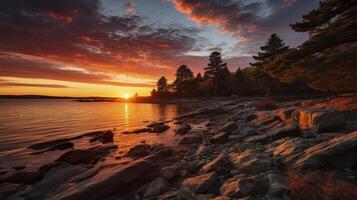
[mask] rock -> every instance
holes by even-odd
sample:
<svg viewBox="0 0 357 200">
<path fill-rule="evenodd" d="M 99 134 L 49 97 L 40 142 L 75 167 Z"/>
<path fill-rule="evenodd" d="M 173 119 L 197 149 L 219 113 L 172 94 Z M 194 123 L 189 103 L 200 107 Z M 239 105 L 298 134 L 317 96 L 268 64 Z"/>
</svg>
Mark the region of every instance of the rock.
<svg viewBox="0 0 357 200">
<path fill-rule="evenodd" d="M 118 146 L 116 145 L 100 145 L 102 146 L 95 147 L 88 149 L 93 151 L 97 154 L 95 155 L 105 155 L 109 153 L 113 150 L 119 149 L 118 148 Z"/>
<path fill-rule="evenodd" d="M 238 175 L 226 181 L 220 188 L 220 194 L 223 196 L 233 198 L 240 198 L 250 196 L 256 196 L 260 194 L 264 194 L 266 192 L 267 188 L 266 184 L 264 182 L 263 178 L 260 176 L 247 177 L 247 176 Z"/>
<path fill-rule="evenodd" d="M 156 133 L 161 133 L 169 129 L 170 127 L 167 125 L 163 124 L 160 124 L 153 126 L 151 131 L 149 132 Z"/>
<path fill-rule="evenodd" d="M 150 124 L 146 126 L 151 128 L 155 126 L 160 126 L 165 124 L 165 122 L 153 122 Z"/>
<path fill-rule="evenodd" d="M 189 188 L 193 191 L 198 194 L 201 193 L 209 193 L 213 191 L 217 184 L 218 178 L 215 172 L 210 172 L 212 173 L 209 173 L 194 177 L 192 177 L 185 179 L 182 183 L 182 185 Z"/>
<path fill-rule="evenodd" d="M 181 144 L 190 144 L 201 143 L 202 141 L 202 137 L 199 135 L 188 135 L 190 136 L 186 136 L 178 143 Z"/>
<path fill-rule="evenodd" d="M 97 136 L 90 139 L 90 143 L 91 142 L 99 141 L 103 143 L 113 142 L 113 136 L 114 136 L 113 132 L 109 130 L 109 131 L 104 132 L 102 135 Z"/>
<path fill-rule="evenodd" d="M 8 183 L 15 183 L 28 184 L 32 184 L 42 179 L 43 175 L 44 175 L 42 172 L 38 171 L 34 171 L 32 172 L 18 172 L 9 177 L 4 180 L 3 181 L 3 182 Z"/>
<path fill-rule="evenodd" d="M 211 146 L 209 145 L 205 145 L 201 144 L 196 151 L 196 156 L 201 157 L 207 156 L 212 154 L 213 152 L 213 150 Z"/>
<path fill-rule="evenodd" d="M 31 187 L 28 191 L 27 189 L 24 195 L 20 193 L 14 195 L 13 199 L 62 199 L 54 197 L 57 193 L 61 193 L 61 189 L 64 194 L 67 194 L 67 191 L 63 191 L 67 186 L 74 183 L 69 183 L 72 179 L 86 171 L 87 169 L 80 165 L 76 165 L 65 164 L 55 167 L 48 171 L 42 179 Z"/>
<path fill-rule="evenodd" d="M 288 109 L 283 109 L 278 112 L 280 119 L 284 121 L 289 121 L 291 118 L 292 113 L 294 112 L 296 108 L 286 108 Z"/>
<path fill-rule="evenodd" d="M 229 141 L 229 134 L 225 132 L 219 132 L 219 133 L 211 137 L 210 140 L 211 143 L 225 143 Z"/>
<path fill-rule="evenodd" d="M 64 142 L 56 145 L 49 149 L 50 150 L 64 150 L 66 149 L 73 148 L 74 145 L 73 142 L 66 141 L 68 142 Z"/>
<path fill-rule="evenodd" d="M 52 163 L 48 163 L 43 165 L 39 168 L 39 171 L 46 172 L 52 169 L 53 168 L 58 166 L 62 164 L 61 162 L 50 162 Z"/>
<path fill-rule="evenodd" d="M 15 193 L 20 187 L 20 185 L 19 184 L 7 183 L 4 183 L 0 184 L 0 199 L 7 199 L 10 195 Z"/>
<path fill-rule="evenodd" d="M 189 131 L 191 130 L 191 125 L 187 124 L 183 126 L 178 129 L 175 134 L 180 135 L 184 135 Z"/>
<path fill-rule="evenodd" d="M 356 154 L 357 150 L 357 131 L 333 138 L 327 141 L 325 141 L 304 150 L 294 164 L 293 168 L 305 169 L 324 167 L 323 168 L 329 167 L 343 169 L 348 168 L 355 167 L 357 162 L 357 158 Z"/>
<path fill-rule="evenodd" d="M 234 122 L 230 122 L 226 124 L 221 128 L 221 129 L 220 131 L 230 134 L 232 131 L 238 128 L 236 123 Z"/>
<path fill-rule="evenodd" d="M 62 196 L 56 196 L 52 199 L 64 199 L 68 200 L 83 199 L 89 200 L 106 199 L 113 195 L 120 196 L 124 196 L 129 194 L 138 188 L 150 182 L 156 178 L 159 174 L 160 165 L 158 165 L 159 161 L 163 161 L 167 158 L 160 156 L 152 155 L 134 161 L 126 166 L 116 166 L 108 171 L 103 173 L 107 174 L 107 176 L 101 178 L 97 181 L 93 181 L 89 183 L 83 187 L 78 188 L 75 190 L 70 190 L 66 193 L 62 193 Z"/>
<path fill-rule="evenodd" d="M 136 134 L 140 133 L 149 132 L 151 131 L 151 128 L 139 128 L 141 129 L 137 129 L 133 131 L 131 131 L 131 133 L 135 133 Z"/>
<path fill-rule="evenodd" d="M 151 146 L 147 144 L 139 144 L 133 147 L 128 151 L 126 155 L 130 157 L 137 158 L 143 157 L 150 154 L 151 150 Z"/>
<path fill-rule="evenodd" d="M 270 174 L 266 175 L 266 179 L 268 180 L 269 185 L 268 194 L 271 196 L 275 196 L 280 195 L 288 191 L 288 189 L 289 189 L 285 180 L 283 176 L 277 174 L 269 173 Z"/>
<path fill-rule="evenodd" d="M 195 194 L 187 188 L 181 188 L 183 189 L 175 190 L 172 192 L 167 193 L 157 198 L 159 200 L 204 200 L 208 198 L 200 198 Z"/>
<path fill-rule="evenodd" d="M 296 137 L 301 135 L 301 133 L 298 127 L 292 124 L 287 124 L 283 123 L 285 124 L 280 127 L 273 127 L 268 134 L 270 139 L 275 140 L 280 139 L 286 137 Z"/>
<path fill-rule="evenodd" d="M 252 174 L 256 174 L 270 170 L 272 167 L 272 159 L 269 154 L 262 152 L 250 149 L 248 149 L 241 153 L 232 153 L 229 155 L 231 160 L 235 166 L 241 173 Z"/>
<path fill-rule="evenodd" d="M 178 168 L 175 166 L 168 166 L 170 167 L 165 167 L 160 170 L 160 176 L 165 179 L 170 180 L 174 179 L 180 175 L 179 172 Z"/>
<path fill-rule="evenodd" d="M 144 194 L 144 198 L 156 197 L 161 194 L 165 192 L 169 189 L 169 185 L 166 181 L 165 179 L 158 177 L 160 178 L 157 178 L 150 183 L 149 184 Z"/>
<path fill-rule="evenodd" d="M 276 146 L 270 148 L 269 152 L 272 152 L 273 156 L 281 158 L 284 162 L 290 162 L 295 156 L 299 154 L 307 148 L 313 145 L 312 142 L 306 139 L 302 138 L 283 138 L 285 139 L 278 140 L 279 144 Z"/>
<path fill-rule="evenodd" d="M 308 109 L 310 110 L 304 110 L 300 111 L 299 118 L 299 127 L 303 129 L 311 129 L 318 132 L 337 131 L 343 129 L 345 126 L 345 119 L 342 111 L 334 110 Z"/>
<path fill-rule="evenodd" d="M 219 174 L 225 174 L 229 172 L 233 168 L 233 164 L 231 162 L 228 157 L 223 154 L 219 154 L 215 159 L 208 163 L 203 166 L 200 171 L 201 173 L 216 172 Z"/>
<path fill-rule="evenodd" d="M 67 142 L 70 140 L 68 139 L 57 139 L 59 140 L 44 141 L 46 142 L 37 143 L 29 146 L 28 148 L 31 149 L 36 150 L 50 148 L 56 145 L 62 143 Z"/>
<path fill-rule="evenodd" d="M 96 153 L 90 150 L 71 150 L 61 155 L 56 161 L 64 162 L 69 163 L 75 165 L 75 164 L 88 163 L 96 158 Z"/>
</svg>

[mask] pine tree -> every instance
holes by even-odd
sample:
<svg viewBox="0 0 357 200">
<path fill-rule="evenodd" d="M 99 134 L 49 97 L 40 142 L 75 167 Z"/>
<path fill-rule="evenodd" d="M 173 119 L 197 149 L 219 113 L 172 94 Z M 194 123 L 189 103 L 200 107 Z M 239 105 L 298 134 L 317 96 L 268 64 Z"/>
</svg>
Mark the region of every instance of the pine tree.
<svg viewBox="0 0 357 200">
<path fill-rule="evenodd" d="M 273 60 L 277 55 L 286 52 L 289 48 L 289 47 L 285 45 L 283 41 L 278 35 L 274 33 L 274 34 L 271 35 L 266 44 L 266 45 L 261 47 L 262 52 L 258 52 L 258 54 L 257 56 L 253 56 L 253 59 L 257 61 L 258 62 L 252 63 L 248 63 L 252 66 L 256 67 L 260 67 L 264 65 L 266 63 Z"/>
<path fill-rule="evenodd" d="M 218 88 L 219 84 L 225 77 L 228 70 L 227 67 L 227 63 L 223 63 L 223 61 L 221 57 L 221 53 L 216 51 L 213 51 L 209 57 L 209 62 L 207 67 L 205 69 L 204 67 L 205 73 L 205 77 L 209 79 L 213 80 L 214 88 L 214 95 L 217 96 L 218 92 Z"/>
<path fill-rule="evenodd" d="M 168 85 L 167 80 L 165 76 L 163 76 L 158 80 L 157 85 L 157 92 L 160 93 L 166 93 L 168 90 Z"/>
<path fill-rule="evenodd" d="M 175 76 L 176 74 L 176 79 L 173 84 L 174 88 L 175 88 L 176 92 L 179 96 L 185 96 L 189 93 L 191 84 L 194 79 L 193 72 L 185 65 L 181 65 L 177 70 Z"/>
</svg>

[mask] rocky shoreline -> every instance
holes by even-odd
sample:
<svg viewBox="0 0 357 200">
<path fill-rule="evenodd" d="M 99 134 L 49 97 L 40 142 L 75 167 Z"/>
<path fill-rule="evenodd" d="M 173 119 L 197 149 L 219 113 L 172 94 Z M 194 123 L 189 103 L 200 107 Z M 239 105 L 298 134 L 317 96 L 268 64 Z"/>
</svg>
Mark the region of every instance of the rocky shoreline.
<svg viewBox="0 0 357 200">
<path fill-rule="evenodd" d="M 340 97 L 327 97 L 304 100 L 260 99 L 232 99 L 210 104 L 167 122 L 154 122 L 145 127 L 120 134 L 113 131 L 98 131 L 68 138 L 36 144 L 29 146 L 34 155 L 50 151 L 62 152 L 56 160 L 52 160 L 35 171 L 27 171 L 20 168 L 11 172 L 0 172 L 0 199 L 108 199 L 112 200 L 137 199 L 185 199 L 189 200 L 270 199 L 357 199 L 357 96 L 351 95 Z M 160 134 L 174 130 L 178 142 L 174 145 L 158 144 L 149 144 L 143 141 L 125 151 L 113 142 L 113 137 L 117 134 L 138 136 L 142 134 Z M 76 149 L 72 141 L 82 139 L 89 143 L 93 144 L 90 148 Z"/>
</svg>

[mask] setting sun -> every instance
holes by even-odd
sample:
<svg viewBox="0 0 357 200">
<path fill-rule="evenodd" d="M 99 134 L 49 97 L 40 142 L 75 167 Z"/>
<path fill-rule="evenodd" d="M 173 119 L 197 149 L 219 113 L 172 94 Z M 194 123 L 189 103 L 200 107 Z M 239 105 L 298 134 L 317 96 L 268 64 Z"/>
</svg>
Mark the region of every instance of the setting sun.
<svg viewBox="0 0 357 200">
<path fill-rule="evenodd" d="M 129 99 L 130 97 L 130 95 L 126 93 L 123 95 L 124 100 L 125 99 Z"/>
</svg>

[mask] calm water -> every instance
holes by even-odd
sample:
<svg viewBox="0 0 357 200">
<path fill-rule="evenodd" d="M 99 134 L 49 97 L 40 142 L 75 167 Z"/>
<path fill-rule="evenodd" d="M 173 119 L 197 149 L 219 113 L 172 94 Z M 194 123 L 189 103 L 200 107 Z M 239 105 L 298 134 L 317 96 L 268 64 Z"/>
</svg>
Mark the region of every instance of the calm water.
<svg viewBox="0 0 357 200">
<path fill-rule="evenodd" d="M 138 103 L 101 102 L 93 103 L 82 103 L 71 100 L 8 100 L 0 100 L 0 156 L 19 149 L 25 148 L 31 144 L 38 142 L 72 136 L 96 130 L 111 129 L 115 128 L 117 132 L 129 130 L 147 125 L 148 121 L 169 120 L 173 118 L 177 115 L 188 110 L 186 109 L 180 109 L 175 105 L 142 104 Z"/>
</svg>

